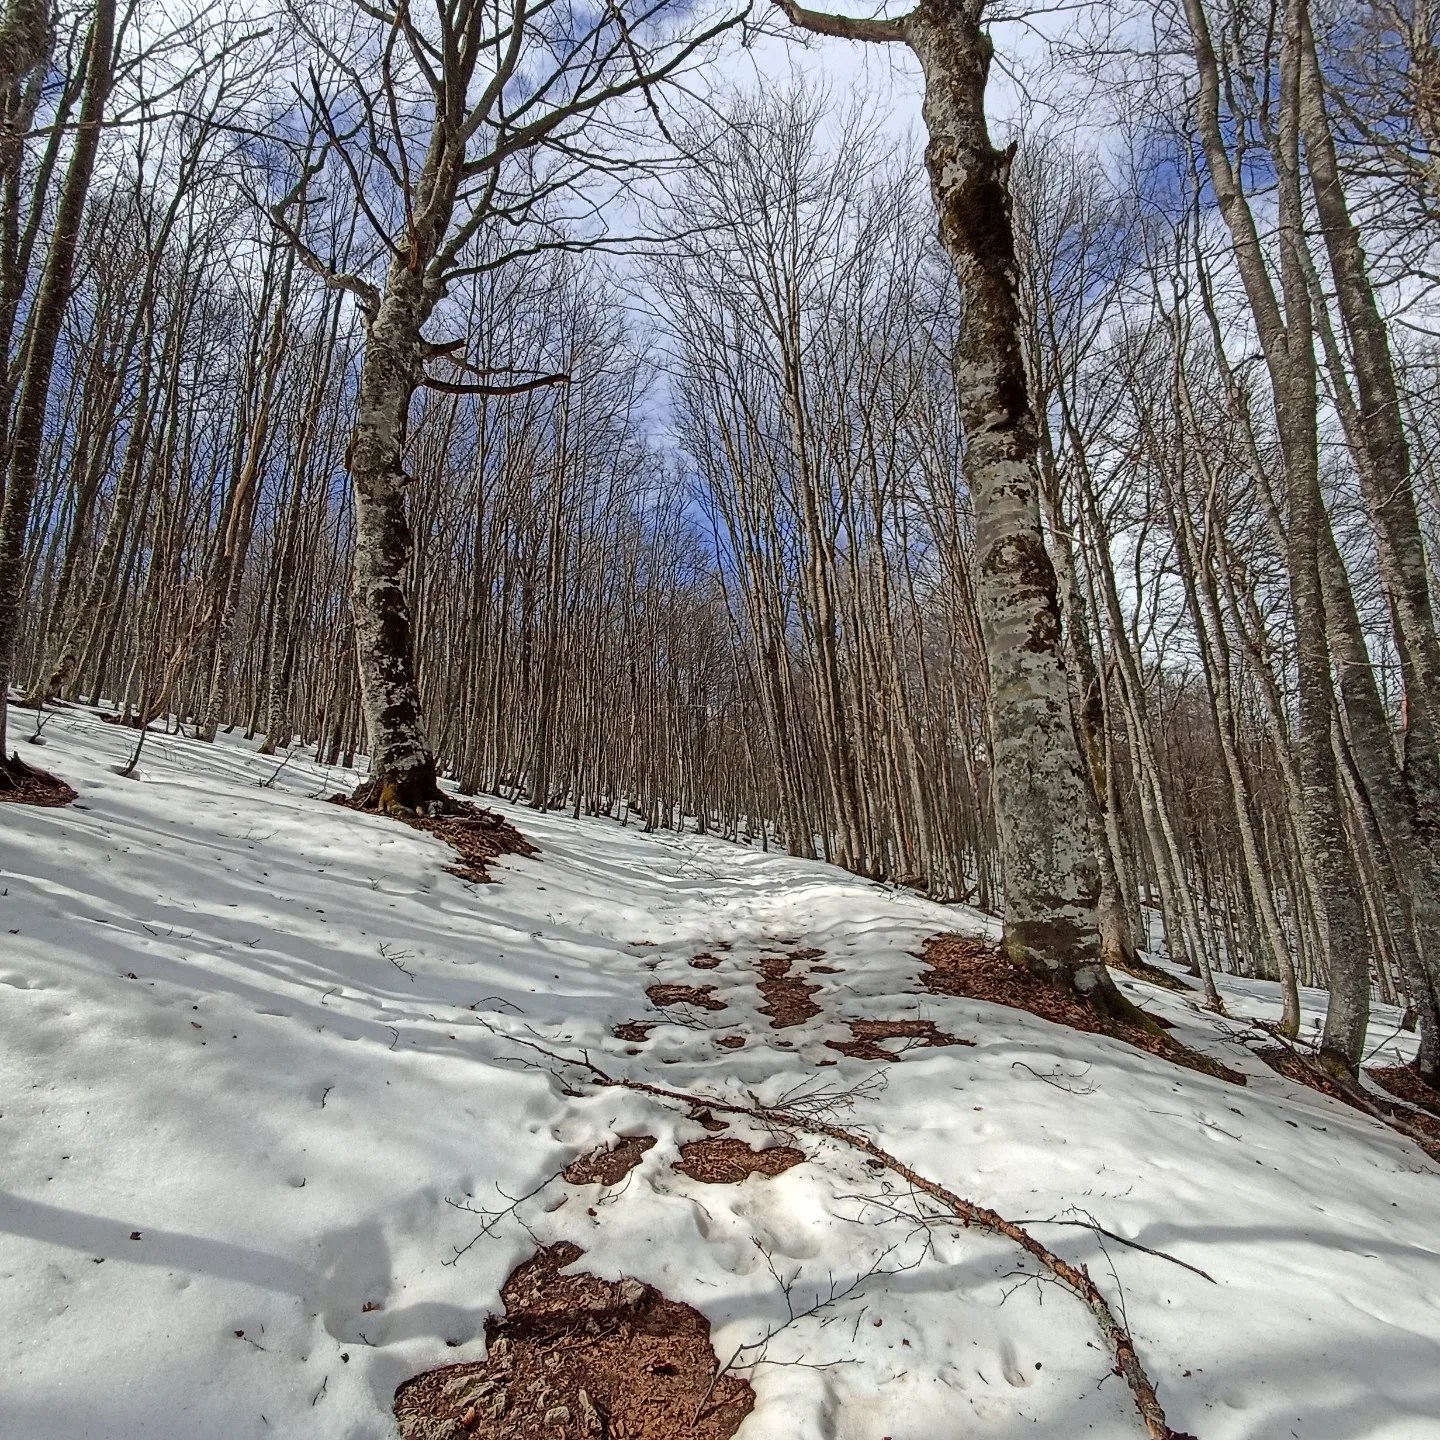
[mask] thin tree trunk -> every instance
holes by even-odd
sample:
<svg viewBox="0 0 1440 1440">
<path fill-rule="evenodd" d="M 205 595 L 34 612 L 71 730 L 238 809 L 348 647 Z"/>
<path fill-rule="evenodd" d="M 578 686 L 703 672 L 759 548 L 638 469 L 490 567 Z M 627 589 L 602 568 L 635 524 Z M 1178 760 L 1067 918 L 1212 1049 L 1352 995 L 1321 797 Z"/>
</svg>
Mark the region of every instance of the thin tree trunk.
<svg viewBox="0 0 1440 1440">
<path fill-rule="evenodd" d="M 5 783 L 6 716 L 4 703 L 17 648 L 22 603 L 23 547 L 38 479 L 47 406 L 59 337 L 70 295 L 75 256 L 112 76 L 115 0 L 97 0 L 87 43 L 85 88 L 73 148 L 60 195 L 50 247 L 28 324 L 28 342 L 17 413 L 10 441 L 3 506 L 0 510 L 0 784 Z"/>
</svg>

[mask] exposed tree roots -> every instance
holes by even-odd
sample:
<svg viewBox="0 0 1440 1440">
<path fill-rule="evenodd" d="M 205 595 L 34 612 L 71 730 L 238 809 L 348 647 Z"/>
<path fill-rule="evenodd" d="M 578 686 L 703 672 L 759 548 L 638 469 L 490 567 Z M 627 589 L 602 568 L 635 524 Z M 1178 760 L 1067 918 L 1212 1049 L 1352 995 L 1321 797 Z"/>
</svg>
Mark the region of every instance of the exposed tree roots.
<svg viewBox="0 0 1440 1440">
<path fill-rule="evenodd" d="M 391 815 L 403 819 L 415 814 L 430 815 L 459 814 L 471 809 L 466 803 L 447 794 L 440 788 L 433 764 L 428 763 L 404 773 L 385 773 L 369 776 L 347 799 L 353 808 Z"/>
<path fill-rule="evenodd" d="M 1173 1063 L 1237 1085 L 1245 1085 L 1245 1077 L 1214 1058 L 1193 1050 L 1166 1034 L 1162 1025 L 1109 987 L 1123 1004 L 1117 1007 L 1109 999 L 1099 1004 L 1086 1002 L 1035 976 L 1026 968 L 1007 959 L 986 941 L 943 933 L 928 939 L 920 956 L 929 969 L 922 982 L 932 992 L 1006 1005 L 1082 1032 L 1106 1035 Z"/>
<path fill-rule="evenodd" d="M 1022 1249 L 1054 1279 L 1078 1296 L 1092 1313 L 1113 1357 L 1114 1371 L 1125 1380 L 1150 1440 L 1195 1440 L 1169 1426 L 1154 1387 L 1139 1358 L 1130 1335 L 1084 1267 L 1070 1264 L 1019 1225 L 923 1176 L 865 1136 L 805 1114 L 781 1108 L 743 1105 L 712 1096 L 681 1092 L 642 1081 L 611 1076 L 587 1058 L 562 1055 L 530 1042 L 508 1037 L 556 1062 L 580 1069 L 595 1083 L 629 1089 L 686 1108 L 747 1116 L 775 1131 L 816 1134 L 859 1152 L 944 1207 L 965 1225 L 1007 1238 Z"/>
<path fill-rule="evenodd" d="M 1440 1090 L 1426 1080 L 1414 1065 L 1379 1066 L 1366 1067 L 1366 1076 L 1394 1096 L 1440 1119 Z"/>
<path fill-rule="evenodd" d="M 42 807 L 61 807 L 69 804 L 77 798 L 77 792 L 69 785 L 51 773 L 30 765 L 15 753 L 7 760 L 0 756 L 0 802 L 25 804 Z"/>
<path fill-rule="evenodd" d="M 1322 1066 L 1318 1059 L 1286 1044 L 1258 1047 L 1254 1053 L 1280 1075 L 1356 1109 L 1412 1140 L 1433 1160 L 1440 1162 L 1440 1120 L 1410 1105 L 1390 1101 L 1366 1092 L 1355 1077 L 1342 1067 Z"/>
</svg>

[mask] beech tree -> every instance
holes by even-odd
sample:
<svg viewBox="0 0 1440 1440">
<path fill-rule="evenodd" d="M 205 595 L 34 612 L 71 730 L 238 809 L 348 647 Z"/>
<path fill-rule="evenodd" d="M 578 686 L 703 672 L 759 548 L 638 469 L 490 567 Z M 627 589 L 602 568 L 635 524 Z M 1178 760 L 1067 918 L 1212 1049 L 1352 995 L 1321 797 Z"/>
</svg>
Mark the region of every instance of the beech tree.
<svg viewBox="0 0 1440 1440">
<path fill-rule="evenodd" d="M 311 61 L 309 88 L 298 96 L 309 125 L 295 181 L 270 207 L 275 222 L 325 284 L 350 293 L 359 305 L 365 338 L 348 462 L 354 492 L 355 552 L 352 600 L 372 776 L 359 797 L 371 808 L 417 811 L 444 807 L 416 680 L 412 619 L 405 586 L 413 546 L 405 510 L 405 440 L 412 398 L 418 388 L 482 395 L 566 382 L 566 375 L 494 376 L 466 357 L 467 337 L 437 340 L 425 332 L 451 287 L 469 275 L 495 269 L 535 247 L 568 249 L 585 242 L 577 235 L 543 234 L 561 205 L 593 174 L 625 170 L 655 112 L 655 94 L 716 37 L 739 22 L 742 12 L 724 11 L 706 20 L 675 0 L 633 0 L 596 11 L 565 0 L 441 0 L 421 17 L 409 7 L 347 4 L 303 11 L 301 22 L 322 64 Z M 339 268 L 307 239 L 307 202 L 319 179 L 348 187 L 373 242 L 373 271 Z M 509 234 L 534 221 L 542 230 L 513 249 L 503 239 L 476 252 L 480 239 Z"/>
<path fill-rule="evenodd" d="M 113 74 L 116 0 L 96 0 L 85 43 L 84 87 L 73 144 L 58 199 L 51 238 L 35 299 L 26 320 L 24 357 L 14 420 L 9 432 L 3 499 L 0 509 L 0 701 L 8 692 L 20 622 L 24 544 L 39 478 L 43 433 L 61 328 L 70 297 L 77 247 Z M 34 21 L 21 15 L 15 22 L 16 35 L 2 34 L 10 46 L 11 86 L 20 81 L 19 62 L 41 63 L 45 47 L 36 37 Z M 17 758 L 6 761 L 6 713 L 0 705 L 0 785 L 14 784 L 23 768 Z M 14 10 L 6 15 L 7 32 Z"/>
<path fill-rule="evenodd" d="M 868 42 L 903 43 L 915 54 L 924 77 L 925 156 L 943 245 L 955 269 L 964 308 L 957 352 L 959 402 L 965 437 L 964 473 L 975 513 L 977 604 L 989 675 L 989 707 L 998 837 L 1005 894 L 1004 949 L 1011 959 L 1107 1014 L 1134 1014 L 1109 977 L 1102 959 L 1097 913 L 1100 885 L 1093 806 L 1072 723 L 1054 566 L 1046 549 L 1040 512 L 1037 427 L 1025 376 L 1008 181 L 1013 149 L 998 150 L 990 140 L 984 102 L 993 46 L 983 24 L 983 0 L 924 0 L 905 16 L 893 19 L 854 19 L 775 0 L 790 23 L 809 32 Z"/>
</svg>

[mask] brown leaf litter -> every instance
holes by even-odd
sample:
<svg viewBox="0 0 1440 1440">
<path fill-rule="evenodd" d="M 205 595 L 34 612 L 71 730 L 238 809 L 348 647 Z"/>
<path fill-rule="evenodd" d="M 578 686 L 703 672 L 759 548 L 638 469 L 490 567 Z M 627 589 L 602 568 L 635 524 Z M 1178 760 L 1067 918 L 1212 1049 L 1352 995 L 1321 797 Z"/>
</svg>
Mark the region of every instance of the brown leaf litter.
<svg viewBox="0 0 1440 1440">
<path fill-rule="evenodd" d="M 1165 1035 L 1153 1034 L 1136 1024 L 1108 1018 L 1043 981 L 1001 955 L 996 946 L 986 940 L 941 933 L 927 939 L 920 957 L 929 968 L 920 981 L 928 991 L 1008 1006 L 1084 1033 L 1104 1034 L 1172 1063 L 1242 1086 L 1245 1076 Z"/>
<path fill-rule="evenodd" d="M 7 761 L 0 755 L 0 803 L 20 804 L 44 808 L 59 808 L 68 805 L 77 799 L 77 792 L 68 784 L 51 773 L 28 764 L 16 753 Z"/>
<path fill-rule="evenodd" d="M 1390 1094 L 1440 1119 L 1440 1093 L 1427 1084 L 1415 1068 L 1409 1065 L 1382 1066 L 1366 1068 L 1366 1075 Z"/>
<path fill-rule="evenodd" d="M 691 1005 L 708 1010 L 718 1010 L 726 1008 L 726 1003 L 714 994 L 716 987 L 712 985 L 694 987 L 676 984 L 656 983 L 646 988 L 646 993 L 653 1004 L 661 1008 L 679 1004 Z"/>
<path fill-rule="evenodd" d="M 1420 1109 L 1367 1093 L 1354 1093 L 1289 1046 L 1277 1044 L 1260 1048 L 1254 1052 L 1276 1073 L 1382 1121 L 1397 1122 L 1414 1142 L 1433 1160 L 1440 1161 L 1440 1119 Z"/>
<path fill-rule="evenodd" d="M 711 1139 L 691 1142 L 680 1147 L 680 1159 L 674 1162 L 671 1168 L 698 1182 L 716 1184 L 736 1184 L 755 1173 L 775 1177 L 805 1160 L 804 1152 L 793 1147 L 778 1145 L 755 1150 L 736 1137 L 718 1136 Z"/>
<path fill-rule="evenodd" d="M 620 1136 L 612 1149 L 602 1146 L 575 1159 L 561 1174 L 568 1183 L 578 1185 L 585 1184 L 616 1185 L 641 1163 L 644 1154 L 656 1144 L 656 1137 L 649 1135 Z"/>
<path fill-rule="evenodd" d="M 760 957 L 758 964 L 762 977 L 757 986 L 766 1003 L 761 1008 L 761 1013 L 769 1016 L 771 1029 L 781 1029 L 796 1026 L 821 1013 L 820 1008 L 809 998 L 820 988 L 791 973 L 792 963 L 822 955 L 820 951 L 798 950 L 787 955 L 765 955 Z"/>
<path fill-rule="evenodd" d="M 511 1273 L 500 1290 L 506 1313 L 486 1320 L 487 1356 L 483 1362 L 445 1366 L 416 1375 L 396 1389 L 394 1406 L 401 1440 L 663 1440 L 729 1440 L 754 1405 L 754 1391 L 744 1379 L 720 1371 L 705 1317 L 630 1276 L 613 1282 L 585 1272 L 561 1274 L 584 1253 L 576 1244 L 562 1242 L 539 1250 Z"/>
<path fill-rule="evenodd" d="M 858 1019 L 846 1022 L 853 1037 L 848 1041 L 826 1041 L 827 1047 L 853 1058 L 875 1061 L 891 1062 L 899 1058 L 899 1054 L 884 1048 L 879 1041 L 891 1039 L 905 1039 L 913 1041 L 922 1048 L 939 1048 L 958 1045 L 973 1046 L 974 1041 L 964 1040 L 939 1030 L 934 1021 L 921 1019 L 895 1020 Z"/>
<path fill-rule="evenodd" d="M 648 1039 L 649 1034 L 655 1027 L 654 1022 L 650 1023 L 634 1021 L 627 1021 L 616 1024 L 612 1029 L 611 1033 L 616 1038 L 630 1042 L 642 1042 Z"/>
</svg>

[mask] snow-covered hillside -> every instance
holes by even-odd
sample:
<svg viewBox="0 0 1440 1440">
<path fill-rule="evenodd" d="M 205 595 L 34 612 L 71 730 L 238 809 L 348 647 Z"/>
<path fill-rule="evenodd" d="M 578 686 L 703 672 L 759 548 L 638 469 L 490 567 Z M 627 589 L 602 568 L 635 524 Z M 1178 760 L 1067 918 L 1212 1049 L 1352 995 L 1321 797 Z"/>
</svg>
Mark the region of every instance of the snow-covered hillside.
<svg viewBox="0 0 1440 1440">
<path fill-rule="evenodd" d="M 757 1398 L 740 1440 L 1138 1437 L 1143 1431 L 1088 1312 L 1061 1288 L 1033 1280 L 1011 1244 L 948 1224 L 917 1230 L 858 1155 L 803 1137 L 808 1160 L 781 1175 L 707 1186 L 672 1170 L 677 1145 L 706 1133 L 680 1112 L 614 1088 L 571 1093 L 520 1039 L 675 1088 L 741 1096 L 849 1096 L 848 1120 L 928 1176 L 1019 1221 L 1090 1272 L 1123 1310 L 1173 1425 L 1207 1440 L 1433 1440 L 1440 1435 L 1440 1169 L 1402 1136 L 1273 1074 L 1181 996 L 1135 984 L 1131 993 L 1178 1024 L 1177 1035 L 1250 1076 L 1244 1090 L 1010 1009 L 924 993 L 914 952 L 935 931 L 982 928 L 983 920 L 831 870 L 694 836 L 646 836 L 610 823 L 506 811 L 542 852 L 494 865 L 499 885 L 472 886 L 447 873 L 451 851 L 405 826 L 324 803 L 355 777 L 218 745 L 153 735 L 136 779 L 114 773 L 135 738 L 75 710 L 54 717 L 36 758 L 80 791 L 71 809 L 0 808 L 0 1432 L 6 1440 L 391 1436 L 394 1386 L 421 1368 L 485 1354 L 481 1328 L 506 1273 L 541 1241 L 574 1240 L 596 1273 L 636 1276 L 704 1312 L 721 1357 L 873 1270 L 845 1300 L 776 1334 L 752 1376 Z M 756 957 L 777 945 L 825 952 L 806 966 L 820 1014 L 778 1031 L 760 1011 Z M 926 1018 L 974 1047 L 910 1048 L 892 1065 L 838 1055 L 848 1019 Z M 569 1185 L 556 1173 L 577 1154 L 629 1132 L 658 1137 L 637 1170 L 613 1190 Z M 712 984 L 724 1009 L 654 1008 L 647 986 Z M 1091 1219 L 1194 1270 L 1056 1220 Z M 1255 984 L 1233 991 L 1237 1013 L 1270 1003 Z M 643 1042 L 613 1036 L 624 1021 L 656 1023 Z M 484 1217 L 536 1192 L 473 1244 Z M 1377 1045 L 1399 1019 L 1378 1015 Z"/>
</svg>

